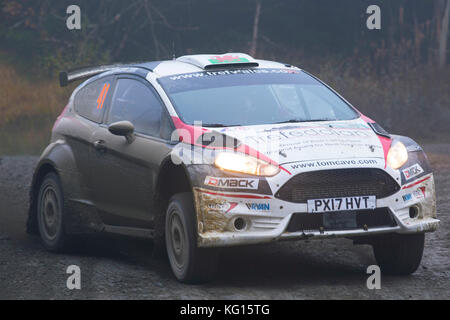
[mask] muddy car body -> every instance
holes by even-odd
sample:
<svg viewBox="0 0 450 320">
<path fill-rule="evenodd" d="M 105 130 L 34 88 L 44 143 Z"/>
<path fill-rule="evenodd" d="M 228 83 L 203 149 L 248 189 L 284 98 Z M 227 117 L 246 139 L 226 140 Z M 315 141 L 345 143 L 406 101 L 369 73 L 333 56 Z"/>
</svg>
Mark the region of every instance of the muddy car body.
<svg viewBox="0 0 450 320">
<path fill-rule="evenodd" d="M 377 123 L 360 113 L 343 98 L 315 77 L 296 67 L 275 62 L 256 60 L 246 54 L 233 53 L 222 55 L 202 55 L 186 56 L 170 61 L 100 67 L 61 74 L 61 84 L 89 77 L 75 90 L 53 129 L 51 142 L 42 155 L 32 183 L 28 231 L 40 233 L 46 248 L 56 251 L 62 250 L 73 235 L 94 232 L 108 232 L 151 238 L 166 246 L 172 269 L 180 281 L 192 282 L 211 279 L 217 264 L 217 247 L 263 243 L 280 240 L 312 239 L 345 237 L 373 245 L 376 258 L 383 271 L 408 275 L 416 270 L 421 260 L 425 233 L 437 229 L 433 172 L 421 147 L 410 138 L 388 134 Z"/>
</svg>

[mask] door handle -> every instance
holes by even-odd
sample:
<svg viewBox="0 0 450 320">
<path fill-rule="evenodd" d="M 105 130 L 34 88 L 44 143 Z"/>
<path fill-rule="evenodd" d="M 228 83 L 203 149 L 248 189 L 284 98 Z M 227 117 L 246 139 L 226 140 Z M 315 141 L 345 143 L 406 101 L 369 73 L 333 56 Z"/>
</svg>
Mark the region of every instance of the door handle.
<svg viewBox="0 0 450 320">
<path fill-rule="evenodd" d="M 106 152 L 106 144 L 104 140 L 98 140 L 94 142 L 93 145 L 96 150 L 104 152 L 105 150 Z"/>
</svg>

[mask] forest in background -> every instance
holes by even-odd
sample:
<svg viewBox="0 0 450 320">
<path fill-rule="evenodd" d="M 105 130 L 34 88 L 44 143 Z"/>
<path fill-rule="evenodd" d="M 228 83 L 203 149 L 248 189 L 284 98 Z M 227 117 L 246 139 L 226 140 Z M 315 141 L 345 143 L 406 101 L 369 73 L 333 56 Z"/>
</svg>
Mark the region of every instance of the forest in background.
<svg viewBox="0 0 450 320">
<path fill-rule="evenodd" d="M 39 153 L 48 141 L 52 124 L 65 105 L 74 85 L 64 89 L 58 87 L 57 72 L 76 67 L 116 62 L 163 60 L 186 54 L 205 53 L 246 52 L 260 58 L 290 63 L 311 72 L 332 86 L 358 108 L 393 133 L 408 135 L 417 140 L 448 140 L 450 136 L 450 75 L 448 41 L 449 35 L 449 0 L 341 0 L 337 1 L 325 0 L 132 0 L 61 1 L 40 0 L 0 0 L 0 120 L 0 153 Z M 81 9 L 81 30 L 68 30 L 66 26 L 66 7 L 76 3 Z M 369 30 L 366 26 L 367 15 L 366 10 L 369 5 L 378 5 L 381 10 L 381 30 Z"/>
</svg>

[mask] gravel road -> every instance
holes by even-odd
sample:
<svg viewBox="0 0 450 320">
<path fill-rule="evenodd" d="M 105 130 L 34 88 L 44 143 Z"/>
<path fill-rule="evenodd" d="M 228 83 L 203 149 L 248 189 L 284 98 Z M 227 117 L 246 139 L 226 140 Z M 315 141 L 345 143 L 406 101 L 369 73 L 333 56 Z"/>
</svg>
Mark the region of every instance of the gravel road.
<svg viewBox="0 0 450 320">
<path fill-rule="evenodd" d="M 27 235 L 25 229 L 29 185 L 33 169 L 37 161 L 37 157 L 1 157 L 0 164 L 0 299 L 450 299 L 450 293 L 450 144 L 430 144 L 425 147 L 435 171 L 439 218 L 442 224 L 436 233 L 427 234 L 424 257 L 418 271 L 409 277 L 381 276 L 381 290 L 369 290 L 366 286 L 366 268 L 375 263 L 371 248 L 367 246 L 353 246 L 351 241 L 346 239 L 275 243 L 270 245 L 224 249 L 221 256 L 219 275 L 215 281 L 206 285 L 189 286 L 178 283 L 172 275 L 167 260 L 151 258 L 152 245 L 150 241 L 129 239 L 106 236 L 84 240 L 76 251 L 66 255 L 57 255 L 46 252 L 40 245 L 38 238 Z M 66 286 L 67 275 L 66 270 L 69 265 L 78 265 L 81 269 L 82 290 L 68 290 Z"/>
</svg>

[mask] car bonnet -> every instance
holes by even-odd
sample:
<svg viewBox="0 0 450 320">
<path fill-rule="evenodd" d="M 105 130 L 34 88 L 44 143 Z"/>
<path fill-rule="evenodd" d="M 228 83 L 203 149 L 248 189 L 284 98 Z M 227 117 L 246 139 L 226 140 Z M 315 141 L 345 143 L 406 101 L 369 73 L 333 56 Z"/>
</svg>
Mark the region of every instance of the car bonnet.
<svg viewBox="0 0 450 320">
<path fill-rule="evenodd" d="M 243 146 L 247 146 L 275 162 L 281 164 L 303 161 L 322 160 L 363 159 L 380 159 L 372 162 L 373 166 L 385 166 L 385 159 L 387 151 L 382 141 L 383 137 L 378 136 L 362 118 L 352 120 L 344 121 L 328 121 L 263 125 L 240 127 L 232 127 L 217 129 L 221 133 L 239 140 Z"/>
</svg>

